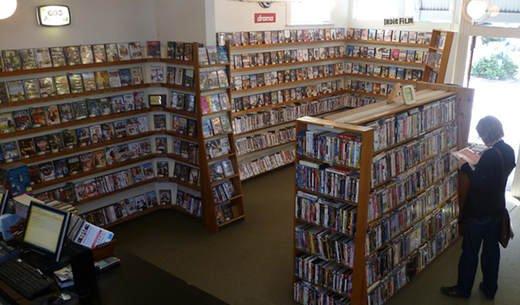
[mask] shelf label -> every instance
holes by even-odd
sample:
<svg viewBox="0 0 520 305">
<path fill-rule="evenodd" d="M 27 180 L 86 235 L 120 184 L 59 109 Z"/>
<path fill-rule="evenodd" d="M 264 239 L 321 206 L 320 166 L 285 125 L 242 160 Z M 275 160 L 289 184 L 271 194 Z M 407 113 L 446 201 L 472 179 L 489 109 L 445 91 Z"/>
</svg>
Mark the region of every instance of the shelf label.
<svg viewBox="0 0 520 305">
<path fill-rule="evenodd" d="M 255 13 L 254 16 L 254 22 L 257 23 L 276 23 L 277 18 L 276 13 Z"/>
<path fill-rule="evenodd" d="M 414 23 L 414 18 L 412 17 L 407 17 L 403 18 L 385 18 L 384 21 L 384 25 L 413 25 Z"/>
</svg>

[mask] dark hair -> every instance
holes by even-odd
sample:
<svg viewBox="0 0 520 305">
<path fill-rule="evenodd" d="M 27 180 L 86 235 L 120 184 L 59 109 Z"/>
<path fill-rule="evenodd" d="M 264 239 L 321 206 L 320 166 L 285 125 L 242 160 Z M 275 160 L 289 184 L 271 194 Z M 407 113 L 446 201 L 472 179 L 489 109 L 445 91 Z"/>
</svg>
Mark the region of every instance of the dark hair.
<svg viewBox="0 0 520 305">
<path fill-rule="evenodd" d="M 492 116 L 486 116 L 479 121 L 476 127 L 478 133 L 481 138 L 485 144 L 491 144 L 503 138 L 504 134 L 502 124 L 496 117 Z"/>
</svg>

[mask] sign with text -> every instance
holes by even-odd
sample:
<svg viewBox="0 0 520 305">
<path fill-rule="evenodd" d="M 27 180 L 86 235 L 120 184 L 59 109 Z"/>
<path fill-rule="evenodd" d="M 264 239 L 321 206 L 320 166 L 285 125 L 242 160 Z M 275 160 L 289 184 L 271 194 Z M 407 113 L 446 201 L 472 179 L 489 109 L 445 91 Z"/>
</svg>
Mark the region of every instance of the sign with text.
<svg viewBox="0 0 520 305">
<path fill-rule="evenodd" d="M 255 13 L 254 16 L 254 22 L 257 23 L 276 23 L 277 17 L 276 13 Z"/>
<path fill-rule="evenodd" d="M 384 19 L 384 25 L 413 25 L 414 23 L 414 18 L 412 17 L 408 17 L 404 18 L 390 18 Z"/>
<path fill-rule="evenodd" d="M 40 25 L 53 27 L 70 25 L 71 21 L 70 11 L 68 6 L 60 5 L 46 5 L 44 6 L 39 6 L 37 10 L 37 14 Z"/>
</svg>

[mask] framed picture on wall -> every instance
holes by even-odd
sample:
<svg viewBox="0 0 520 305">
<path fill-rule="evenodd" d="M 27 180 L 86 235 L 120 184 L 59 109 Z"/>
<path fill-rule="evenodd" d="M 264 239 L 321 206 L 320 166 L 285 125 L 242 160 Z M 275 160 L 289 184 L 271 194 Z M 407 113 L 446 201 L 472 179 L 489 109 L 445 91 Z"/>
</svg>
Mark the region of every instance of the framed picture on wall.
<svg viewBox="0 0 520 305">
<path fill-rule="evenodd" d="M 166 95 L 149 95 L 149 105 L 150 107 L 157 106 L 163 106 L 163 108 L 166 104 Z"/>
<path fill-rule="evenodd" d="M 409 105 L 413 104 L 416 102 L 416 98 L 415 89 L 413 85 L 404 85 L 406 86 L 402 86 L 402 96 L 404 104 Z"/>
</svg>

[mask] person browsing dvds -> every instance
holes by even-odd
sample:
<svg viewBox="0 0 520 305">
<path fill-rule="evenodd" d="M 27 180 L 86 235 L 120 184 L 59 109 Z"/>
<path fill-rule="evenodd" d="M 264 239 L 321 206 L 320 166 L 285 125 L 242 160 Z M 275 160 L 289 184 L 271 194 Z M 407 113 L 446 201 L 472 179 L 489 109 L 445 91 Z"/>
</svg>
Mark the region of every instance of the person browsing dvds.
<svg viewBox="0 0 520 305">
<path fill-rule="evenodd" d="M 498 279 L 500 256 L 500 248 L 499 243 L 504 233 L 503 225 L 504 217 L 510 220 L 506 209 L 505 192 L 508 177 L 515 167 L 515 158 L 513 149 L 502 140 L 504 134 L 501 122 L 493 116 L 486 116 L 479 121 L 476 127 L 478 133 L 487 148 L 480 156 L 473 154 L 468 150 L 463 150 L 454 154 L 460 153 L 462 179 L 467 186 L 466 190 L 467 194 L 461 196 L 461 210 L 459 218 L 461 225 L 461 234 L 463 238 L 461 255 L 459 260 L 457 285 L 449 287 L 442 287 L 441 292 L 445 295 L 452 297 L 469 298 L 472 290 L 479 260 L 479 253 L 482 247 L 480 260 L 483 279 L 479 286 L 480 290 L 488 300 L 494 299 L 498 287 L 497 283 Z"/>
</svg>

